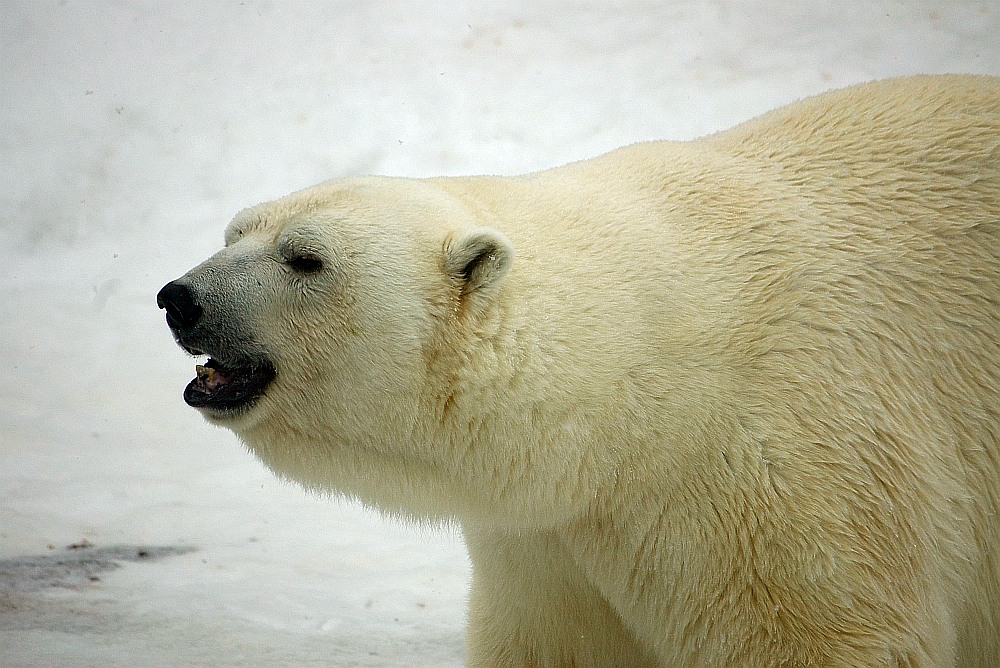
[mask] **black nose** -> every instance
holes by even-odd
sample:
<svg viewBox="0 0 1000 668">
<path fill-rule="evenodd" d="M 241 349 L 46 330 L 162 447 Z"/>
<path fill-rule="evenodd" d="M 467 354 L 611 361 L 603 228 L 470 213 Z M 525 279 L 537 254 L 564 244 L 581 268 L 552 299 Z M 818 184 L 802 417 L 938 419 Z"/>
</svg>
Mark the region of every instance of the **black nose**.
<svg viewBox="0 0 1000 668">
<path fill-rule="evenodd" d="M 201 307 L 196 301 L 193 291 L 186 285 L 173 280 L 163 287 L 157 295 L 157 304 L 159 308 L 166 310 L 168 324 L 174 329 L 185 330 L 194 326 L 200 318 L 203 311 Z"/>
</svg>

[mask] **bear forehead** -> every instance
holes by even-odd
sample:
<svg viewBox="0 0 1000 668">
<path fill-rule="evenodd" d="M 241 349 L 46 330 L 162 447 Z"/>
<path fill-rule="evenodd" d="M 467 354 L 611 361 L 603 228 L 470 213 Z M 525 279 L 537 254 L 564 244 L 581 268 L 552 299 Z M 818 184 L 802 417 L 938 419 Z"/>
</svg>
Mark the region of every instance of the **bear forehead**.
<svg viewBox="0 0 1000 668">
<path fill-rule="evenodd" d="M 346 217 L 365 208 L 364 201 L 369 198 L 352 188 L 348 182 L 335 182 L 330 184 L 323 184 L 276 200 L 255 205 L 239 212 L 229 225 L 225 233 L 226 243 L 232 243 L 246 236 L 255 235 L 269 236 L 276 241 L 279 235 L 291 228 L 300 227 L 320 218 L 329 219 L 338 213 Z"/>
<path fill-rule="evenodd" d="M 225 238 L 227 246 L 248 235 L 261 236 L 275 244 L 295 229 L 314 238 L 325 237 L 336 231 L 353 235 L 398 234 L 427 233 L 436 238 L 445 236 L 453 228 L 474 224 L 474 217 L 459 183 L 450 183 L 461 179 L 415 179 L 399 177 L 357 177 L 323 183 L 276 200 L 259 204 L 241 211 L 227 227 Z"/>
</svg>

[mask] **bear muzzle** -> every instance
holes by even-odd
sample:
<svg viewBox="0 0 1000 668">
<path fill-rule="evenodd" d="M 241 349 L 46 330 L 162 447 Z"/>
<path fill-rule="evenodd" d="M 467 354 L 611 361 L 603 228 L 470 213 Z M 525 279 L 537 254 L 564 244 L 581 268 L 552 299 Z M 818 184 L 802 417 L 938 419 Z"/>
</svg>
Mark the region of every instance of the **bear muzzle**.
<svg viewBox="0 0 1000 668">
<path fill-rule="evenodd" d="M 205 365 L 196 365 L 196 377 L 188 383 L 183 394 L 186 404 L 220 417 L 245 412 L 261 398 L 277 374 L 274 366 L 266 356 L 236 349 L 244 337 L 232 332 L 220 334 L 221 324 L 210 322 L 195 290 L 187 284 L 180 281 L 172 281 L 161 289 L 157 296 L 157 306 L 166 311 L 166 321 L 178 345 L 194 356 L 210 356 Z"/>
</svg>

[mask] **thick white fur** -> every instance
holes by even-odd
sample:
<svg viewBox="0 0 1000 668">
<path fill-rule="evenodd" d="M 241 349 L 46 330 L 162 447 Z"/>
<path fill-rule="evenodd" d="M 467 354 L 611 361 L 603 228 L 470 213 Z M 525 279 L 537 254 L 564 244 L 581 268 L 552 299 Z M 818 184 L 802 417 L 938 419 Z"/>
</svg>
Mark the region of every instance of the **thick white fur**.
<svg viewBox="0 0 1000 668">
<path fill-rule="evenodd" d="M 310 487 L 351 495 L 393 513 L 459 521 L 474 563 L 467 662 L 474 666 L 1000 666 L 1000 78 L 951 76 L 910 78 L 864 85 L 801 101 L 713 136 L 690 142 L 643 143 L 561 168 L 516 178 L 356 179 L 325 184 L 243 212 L 229 228 L 228 248 L 210 263 L 214 272 L 234 261 L 256 279 L 231 288 L 279 375 L 266 397 L 250 413 L 224 421 L 276 472 Z M 281 264 L 301 247 L 324 258 L 324 271 L 301 277 Z"/>
</svg>

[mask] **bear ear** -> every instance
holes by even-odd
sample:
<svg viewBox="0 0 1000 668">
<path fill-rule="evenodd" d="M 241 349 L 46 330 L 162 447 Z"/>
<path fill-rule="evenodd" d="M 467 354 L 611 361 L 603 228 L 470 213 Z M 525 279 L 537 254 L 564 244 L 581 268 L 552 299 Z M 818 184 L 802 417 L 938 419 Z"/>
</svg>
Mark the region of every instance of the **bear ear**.
<svg viewBox="0 0 1000 668">
<path fill-rule="evenodd" d="M 473 231 L 454 235 L 446 241 L 444 249 L 444 264 L 446 272 L 461 284 L 461 292 L 462 296 L 477 292 L 487 292 L 499 285 L 511 266 L 514 256 L 514 249 L 511 243 L 498 231 L 487 228 L 480 228 Z"/>
</svg>

